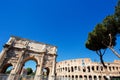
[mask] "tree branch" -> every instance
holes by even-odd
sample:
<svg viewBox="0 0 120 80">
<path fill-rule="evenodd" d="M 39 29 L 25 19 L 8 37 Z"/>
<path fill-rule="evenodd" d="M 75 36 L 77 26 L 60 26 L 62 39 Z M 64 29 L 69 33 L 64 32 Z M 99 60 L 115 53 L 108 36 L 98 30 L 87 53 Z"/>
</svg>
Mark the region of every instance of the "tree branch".
<svg viewBox="0 0 120 80">
<path fill-rule="evenodd" d="M 110 32 L 109 34 L 109 39 L 110 37 L 109 45 L 111 48 L 112 44 L 112 36 Z"/>
<path fill-rule="evenodd" d="M 99 57 L 100 55 L 98 51 L 97 50 L 96 52 Z"/>
<path fill-rule="evenodd" d="M 102 55 L 104 55 L 106 51 L 106 49 L 104 49 L 104 51 Z"/>
<path fill-rule="evenodd" d="M 120 54 L 113 49 L 112 47 L 108 46 L 109 49 L 119 58 L 120 58 Z"/>
</svg>

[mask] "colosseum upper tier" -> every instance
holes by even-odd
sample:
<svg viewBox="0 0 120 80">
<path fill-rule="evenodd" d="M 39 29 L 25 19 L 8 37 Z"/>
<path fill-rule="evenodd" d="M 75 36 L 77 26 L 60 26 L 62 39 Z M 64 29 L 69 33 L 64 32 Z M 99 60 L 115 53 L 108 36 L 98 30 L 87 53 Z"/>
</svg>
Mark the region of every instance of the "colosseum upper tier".
<svg viewBox="0 0 120 80">
<path fill-rule="evenodd" d="M 59 80 L 106 80 L 106 78 L 115 77 L 120 76 L 120 60 L 116 60 L 112 63 L 105 63 L 107 67 L 107 69 L 104 68 L 101 63 L 96 62 L 92 62 L 91 59 L 87 58 L 83 58 L 85 59 L 77 59 L 67 60 L 59 62 L 56 63 L 56 75 L 58 76 Z"/>
</svg>

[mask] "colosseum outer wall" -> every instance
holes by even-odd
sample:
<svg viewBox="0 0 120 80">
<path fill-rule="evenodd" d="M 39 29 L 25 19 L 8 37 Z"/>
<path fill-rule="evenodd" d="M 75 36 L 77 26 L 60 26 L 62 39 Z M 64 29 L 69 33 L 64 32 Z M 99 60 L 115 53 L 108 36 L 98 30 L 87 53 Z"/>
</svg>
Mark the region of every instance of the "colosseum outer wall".
<svg viewBox="0 0 120 80">
<path fill-rule="evenodd" d="M 120 60 L 116 60 L 112 63 L 105 63 L 107 66 L 107 70 L 104 69 L 101 63 L 96 62 L 92 62 L 89 58 L 85 58 L 83 59 L 77 59 L 67 60 L 59 62 L 56 63 L 56 73 L 58 80 L 70 79 L 75 80 L 83 80 L 81 79 L 86 80 L 106 80 L 106 78 L 116 77 L 120 76 Z"/>
</svg>

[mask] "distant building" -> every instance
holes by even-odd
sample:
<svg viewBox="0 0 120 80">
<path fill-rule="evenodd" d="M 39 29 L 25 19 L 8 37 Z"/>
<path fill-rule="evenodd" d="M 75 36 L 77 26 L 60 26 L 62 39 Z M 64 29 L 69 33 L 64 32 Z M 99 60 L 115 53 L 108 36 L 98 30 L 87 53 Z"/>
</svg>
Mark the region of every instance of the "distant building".
<svg viewBox="0 0 120 80">
<path fill-rule="evenodd" d="M 105 63 L 107 66 L 107 70 L 104 69 L 102 65 L 102 64 L 96 62 L 92 62 L 89 58 L 84 58 L 86 59 L 77 59 L 67 60 L 59 62 L 56 63 L 56 73 L 58 80 L 106 80 L 106 78 L 109 78 L 120 77 L 120 60 L 116 60 L 112 63 Z"/>
</svg>

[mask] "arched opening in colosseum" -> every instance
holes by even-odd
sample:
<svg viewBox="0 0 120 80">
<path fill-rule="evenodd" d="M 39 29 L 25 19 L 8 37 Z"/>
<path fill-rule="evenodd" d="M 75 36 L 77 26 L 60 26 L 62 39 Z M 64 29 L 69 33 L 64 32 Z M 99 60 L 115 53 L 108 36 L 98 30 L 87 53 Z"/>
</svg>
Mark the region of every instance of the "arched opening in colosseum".
<svg viewBox="0 0 120 80">
<path fill-rule="evenodd" d="M 99 66 L 96 66 L 96 70 L 98 71 L 99 70 Z"/>
<path fill-rule="evenodd" d="M 68 79 L 69 80 L 71 79 L 69 74 Z"/>
<path fill-rule="evenodd" d="M 74 68 L 75 72 L 77 70 L 77 66 L 75 66 Z"/>
<path fill-rule="evenodd" d="M 63 70 L 64 72 L 64 68 L 63 66 Z"/>
<path fill-rule="evenodd" d="M 80 66 L 78 66 L 78 71 L 80 71 Z"/>
<path fill-rule="evenodd" d="M 116 67 L 116 70 L 118 70 L 118 67 Z"/>
<path fill-rule="evenodd" d="M 75 78 L 75 80 L 78 80 L 78 75 L 76 75 Z"/>
<path fill-rule="evenodd" d="M 92 71 L 94 71 L 94 66 L 92 66 Z"/>
<path fill-rule="evenodd" d="M 29 57 L 31 56 L 28 57 L 23 60 L 21 69 L 19 73 L 25 75 L 33 75 L 34 76 L 36 72 L 37 63 L 37 59 L 33 57 Z M 32 69 L 32 72 L 30 74 L 27 70 L 27 68 L 31 68 Z M 32 66 L 33 67 L 31 67 L 31 66 Z"/>
<path fill-rule="evenodd" d="M 103 67 L 101 65 L 101 71 L 103 71 Z"/>
<path fill-rule="evenodd" d="M 87 76 L 85 74 L 84 76 L 84 80 L 87 80 Z"/>
<path fill-rule="evenodd" d="M 74 75 L 72 75 L 72 80 L 74 80 Z"/>
<path fill-rule="evenodd" d="M 88 71 L 89 73 L 90 71 L 90 66 L 87 67 Z"/>
<path fill-rule="evenodd" d="M 68 66 L 68 72 L 70 72 L 70 68 Z"/>
<path fill-rule="evenodd" d="M 82 80 L 82 75 L 79 76 L 80 80 Z"/>
<path fill-rule="evenodd" d="M 106 76 L 103 76 L 104 80 L 107 80 Z"/>
<path fill-rule="evenodd" d="M 98 77 L 94 76 L 94 80 L 97 80 L 97 78 Z"/>
<path fill-rule="evenodd" d="M 113 70 L 115 70 L 115 67 L 113 65 Z"/>
<path fill-rule="evenodd" d="M 89 76 L 89 80 L 92 80 L 92 76 Z"/>
<path fill-rule="evenodd" d="M 111 67 L 109 67 L 109 71 L 111 71 Z"/>
<path fill-rule="evenodd" d="M 103 77 L 99 76 L 99 80 L 102 80 L 102 78 Z"/>
<path fill-rule="evenodd" d="M 65 67 L 65 71 L 67 71 L 67 67 Z"/>
<path fill-rule="evenodd" d="M 83 67 L 83 72 L 86 72 L 86 67 Z"/>
<path fill-rule="evenodd" d="M 68 79 L 66 74 L 65 79 L 66 80 Z"/>
<path fill-rule="evenodd" d="M 74 72 L 73 65 L 71 68 L 71 72 Z"/>
<path fill-rule="evenodd" d="M 13 69 L 13 65 L 9 63 L 8 63 L 4 65 L 0 72 L 2 74 L 10 74 L 11 70 Z"/>
</svg>

